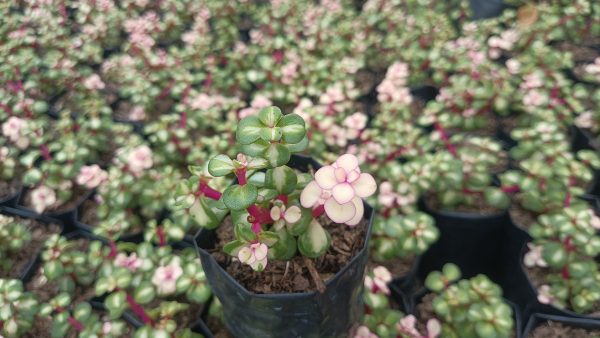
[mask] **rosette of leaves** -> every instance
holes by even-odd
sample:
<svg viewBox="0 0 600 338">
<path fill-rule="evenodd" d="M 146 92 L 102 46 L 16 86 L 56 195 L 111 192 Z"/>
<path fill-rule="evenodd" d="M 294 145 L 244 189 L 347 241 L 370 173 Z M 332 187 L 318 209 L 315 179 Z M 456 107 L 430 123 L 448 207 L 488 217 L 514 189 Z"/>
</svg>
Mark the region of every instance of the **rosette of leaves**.
<svg viewBox="0 0 600 338">
<path fill-rule="evenodd" d="M 157 168 L 150 168 L 143 171 L 137 176 L 127 170 L 126 166 L 118 165 L 109 168 L 109 176 L 107 182 L 99 187 L 98 193 L 103 202 L 97 208 L 98 218 L 101 224 L 94 230 L 95 234 L 109 238 L 117 238 L 125 233 L 142 230 L 146 222 L 157 219 L 164 210 L 169 207 L 174 188 L 179 180 L 180 174 L 173 166 L 164 166 Z"/>
<path fill-rule="evenodd" d="M 3 274 L 11 269 L 12 263 L 8 256 L 20 250 L 31 241 L 31 234 L 28 228 L 19 222 L 14 218 L 6 215 L 0 214 L 0 270 Z"/>
<path fill-rule="evenodd" d="M 267 250 L 270 259 L 292 259 L 298 250 L 305 257 L 315 258 L 320 256 L 330 247 L 330 235 L 313 216 L 313 210 L 299 206 L 300 191 L 311 181 L 311 174 L 299 174 L 286 165 L 292 153 L 300 152 L 306 148 L 307 142 L 304 120 L 296 114 L 283 115 L 277 107 L 263 108 L 257 115 L 251 115 L 241 120 L 237 128 L 236 138 L 243 152 L 234 160 L 225 155 L 219 155 L 211 159 L 208 165 L 208 171 L 213 176 L 222 177 L 234 173 L 238 181 L 226 188 L 222 194 L 207 185 L 209 179 L 200 168 L 190 167 L 194 176 L 178 185 L 176 202 L 180 207 L 195 215 L 195 221 L 205 228 L 214 228 L 220 225 L 222 219 L 230 212 L 234 230 L 235 240 L 225 245 L 223 249 L 227 254 L 238 256 L 242 251 L 250 254 L 247 260 L 255 270 L 261 271 L 265 267 Z"/>
<path fill-rule="evenodd" d="M 19 165 L 19 153 L 17 149 L 13 147 L 0 146 L 0 181 L 10 183 L 16 178 L 19 171 L 17 170 Z"/>
<path fill-rule="evenodd" d="M 495 186 L 493 179 L 493 167 L 502 161 L 502 152 L 500 144 L 488 138 L 471 136 L 467 137 L 462 134 L 456 134 L 449 140 L 444 140 L 447 151 L 440 151 L 432 155 L 433 175 L 431 191 L 442 208 L 451 209 L 460 206 L 474 206 L 483 201 L 495 209 L 504 209 L 508 207 L 510 200 L 507 194 L 499 187 Z"/>
<path fill-rule="evenodd" d="M 105 302 L 111 319 L 119 318 L 125 311 L 129 311 L 136 315 L 147 327 L 142 331 L 149 332 L 164 330 L 171 334 L 177 327 L 173 315 L 186 309 L 194 304 L 201 305 L 208 301 L 211 294 L 205 275 L 195 251 L 191 248 L 186 248 L 180 251 L 174 251 L 171 246 L 162 246 L 156 247 L 150 243 L 145 242 L 138 245 L 130 244 L 120 244 L 121 251 L 107 260 L 100 270 L 95 285 L 95 291 L 98 296 L 107 295 Z"/>
<path fill-rule="evenodd" d="M 127 324 L 121 320 L 109 320 L 93 309 L 89 302 L 81 302 L 73 305 L 71 296 L 67 293 L 62 293 L 40 306 L 39 316 L 49 316 L 52 320 L 52 324 L 50 333 L 51 337 L 56 338 L 64 337 L 75 334 L 79 337 L 96 337 L 100 336 L 107 337 L 118 337 L 125 336 L 128 332 Z"/>
<path fill-rule="evenodd" d="M 447 86 L 442 87 L 439 94 L 434 101 L 430 101 L 427 105 L 422 116 L 418 122 L 423 125 L 429 125 L 437 122 L 445 128 L 453 128 L 468 131 L 480 131 L 491 124 L 495 124 L 494 113 L 504 115 L 508 114 L 509 103 L 513 95 L 514 89 L 508 79 L 508 74 L 506 70 L 499 68 L 489 70 L 481 75 L 465 74 L 456 74 L 449 77 Z"/>
<path fill-rule="evenodd" d="M 600 237 L 597 232 L 600 227 L 600 219 L 587 204 L 578 204 L 563 209 L 554 213 L 540 216 L 535 224 L 530 228 L 529 232 L 533 238 L 533 243 L 535 247 L 541 248 L 540 255 L 545 270 L 543 283 L 549 288 L 543 291 L 544 297 L 537 298 L 560 308 L 569 308 L 578 313 L 585 313 L 591 311 L 600 301 L 600 274 L 596 258 L 600 253 Z"/>
<path fill-rule="evenodd" d="M 98 271 L 104 261 L 104 257 L 108 255 L 108 248 L 103 247 L 102 243 L 98 241 L 79 240 L 75 239 L 71 240 L 56 234 L 48 238 L 45 243 L 41 256 L 43 266 L 43 274 L 49 282 L 56 283 L 60 291 L 72 294 L 75 292 L 76 287 L 91 287 L 98 276 Z"/>
<path fill-rule="evenodd" d="M 473 337 L 509 337 L 514 327 L 513 313 L 511 307 L 503 301 L 501 288 L 484 275 L 478 275 L 470 279 L 460 279 L 461 273 L 457 266 L 453 264 L 446 264 L 441 271 L 430 272 L 425 281 L 425 287 L 437 295 L 432 301 L 433 310 L 442 324 L 442 337 L 468 338 Z"/>
<path fill-rule="evenodd" d="M 33 326 L 39 307 L 36 297 L 33 293 L 25 291 L 21 281 L 13 279 L 0 279 L 0 321 L 3 325 L 0 329 L 0 333 L 6 337 L 19 337 L 25 334 Z"/>
<path fill-rule="evenodd" d="M 374 260 L 381 262 L 403 257 L 408 257 L 422 254 L 436 241 L 439 236 L 439 231 L 435 226 L 434 218 L 424 213 L 419 212 L 415 212 L 407 215 L 398 215 L 387 218 L 379 217 L 375 219 L 373 226 L 372 242 L 370 251 Z"/>
</svg>

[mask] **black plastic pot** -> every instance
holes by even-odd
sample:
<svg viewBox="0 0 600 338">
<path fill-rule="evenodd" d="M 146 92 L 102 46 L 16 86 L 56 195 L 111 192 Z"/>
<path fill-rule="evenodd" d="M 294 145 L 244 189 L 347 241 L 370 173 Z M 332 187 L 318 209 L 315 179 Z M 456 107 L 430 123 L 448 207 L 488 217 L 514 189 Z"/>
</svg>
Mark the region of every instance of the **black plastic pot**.
<svg viewBox="0 0 600 338">
<path fill-rule="evenodd" d="M 16 193 L 0 198 L 0 206 L 3 206 L 14 207 L 17 203 L 20 198 L 23 189 L 20 187 L 18 191 Z"/>
<path fill-rule="evenodd" d="M 599 330 L 598 334 L 600 335 L 600 321 L 596 320 L 577 318 L 571 318 L 560 316 L 538 313 L 534 313 L 529 319 L 521 337 L 526 338 L 540 325 L 545 322 L 548 321 L 558 322 L 566 326 L 575 327 L 590 330 Z"/>
<path fill-rule="evenodd" d="M 465 278 L 469 278 L 480 273 L 485 274 L 494 280 L 499 280 L 502 275 L 498 266 L 502 264 L 503 239 L 507 236 L 507 229 L 510 225 L 510 220 L 507 210 L 497 214 L 485 215 L 433 210 L 428 207 L 424 201 L 420 200 L 419 205 L 421 209 L 433 217 L 440 232 L 439 240 L 431 246 L 427 252 L 422 255 L 417 274 L 418 278 L 424 278 L 430 271 L 439 270 L 447 263 L 451 262 L 459 266 Z"/>
<path fill-rule="evenodd" d="M 572 318 L 577 318 L 589 320 L 596 320 L 600 321 L 600 316 L 592 316 L 584 314 L 580 314 L 570 310 L 566 309 L 561 309 L 551 305 L 547 304 L 543 304 L 538 301 L 537 296 L 537 290 L 527 275 L 526 268 L 523 263 L 523 258 L 527 251 L 527 247 L 525 244 L 521 249 L 519 266 L 522 272 L 526 279 L 527 283 L 526 285 L 530 292 L 534 294 L 534 298 L 532 301 L 532 310 L 536 312 L 555 315 Z"/>
<path fill-rule="evenodd" d="M 403 276 L 399 276 L 391 281 L 389 285 L 392 290 L 396 290 L 404 294 L 407 294 L 413 291 L 411 288 L 414 284 L 417 277 L 418 268 L 420 264 L 421 259 L 421 255 L 415 257 L 413 264 L 408 272 Z"/>
<path fill-rule="evenodd" d="M 30 258 L 30 259 L 25 265 L 19 274 L 17 278 L 23 281 L 29 280 L 32 276 L 35 271 L 35 268 L 38 266 L 40 257 L 38 252 L 35 256 Z M 18 209 L 7 207 L 0 207 L 0 214 L 3 214 L 11 216 L 16 216 L 22 218 L 30 218 L 28 214 L 23 212 Z M 58 225 L 61 229 L 61 234 L 65 233 L 64 232 L 64 225 L 60 222 L 51 222 Z M 49 223 L 48 220 L 37 218 L 31 218 L 38 222 L 43 223 Z"/>
<path fill-rule="evenodd" d="M 428 102 L 436 99 L 436 98 L 439 93 L 439 89 L 433 86 L 425 85 L 424 86 L 414 87 L 410 88 L 410 94 L 418 100 L 426 104 Z"/>
<path fill-rule="evenodd" d="M 495 17 L 499 16 L 501 14 L 505 7 L 503 0 L 470 0 L 470 6 L 473 13 L 472 19 L 477 20 Z"/>
<path fill-rule="evenodd" d="M 258 294 L 250 292 L 243 287 L 220 266 L 207 250 L 214 247 L 216 235 L 214 230 L 201 231 L 195 242 L 209 283 L 215 295 L 222 303 L 226 327 L 236 337 L 331 337 L 347 334 L 348 330 L 359 320 L 363 310 L 362 303 L 363 280 L 368 257 L 368 244 L 371 231 L 372 218 L 374 214 L 372 207 L 365 203 L 365 218 L 369 223 L 365 245 L 345 267 L 325 283 L 326 289 L 323 294 L 316 291 L 300 293 Z M 321 166 L 313 159 L 302 156 L 293 156 L 288 166 L 307 172 L 311 165 L 316 169 Z"/>
<path fill-rule="evenodd" d="M 593 150 L 600 153 L 600 144 L 597 144 L 592 135 L 587 131 L 580 128 L 576 126 L 572 126 L 570 130 L 571 138 L 571 151 L 576 152 L 582 150 Z M 594 182 L 586 192 L 586 193 L 591 194 L 596 196 L 600 196 L 600 171 L 596 170 L 594 174 Z"/>
<path fill-rule="evenodd" d="M 505 298 L 504 297 L 504 301 L 511 307 L 513 311 L 514 329 L 516 338 L 521 338 L 521 333 L 523 326 L 523 317 L 521 312 L 519 308 L 516 304 Z M 431 292 L 425 288 L 422 288 L 415 292 L 410 295 L 408 313 L 412 314 L 417 316 L 416 310 L 416 306 L 421 303 L 423 297 Z"/>
</svg>

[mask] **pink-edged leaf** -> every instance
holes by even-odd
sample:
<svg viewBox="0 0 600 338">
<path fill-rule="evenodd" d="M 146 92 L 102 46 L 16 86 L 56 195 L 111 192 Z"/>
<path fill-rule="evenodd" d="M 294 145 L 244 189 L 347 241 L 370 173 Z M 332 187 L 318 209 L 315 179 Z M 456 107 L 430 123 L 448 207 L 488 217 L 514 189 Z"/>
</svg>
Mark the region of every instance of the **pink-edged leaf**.
<svg viewBox="0 0 600 338">
<path fill-rule="evenodd" d="M 356 156 L 351 154 L 344 154 L 337 159 L 336 162 L 337 167 L 343 168 L 347 171 L 345 172 L 350 172 L 354 170 L 358 167 L 358 160 Z"/>
<path fill-rule="evenodd" d="M 287 223 L 294 223 L 298 221 L 300 219 L 301 215 L 301 209 L 297 206 L 294 205 L 289 208 L 285 211 L 284 217 Z"/>
<path fill-rule="evenodd" d="M 253 255 L 252 250 L 248 247 L 242 247 L 238 252 L 238 259 L 243 263 L 249 263 L 253 259 Z"/>
<path fill-rule="evenodd" d="M 343 204 L 350 202 L 355 196 L 355 193 L 353 187 L 348 183 L 340 183 L 342 184 L 338 184 L 333 188 L 332 193 L 333 196 L 338 203 Z"/>
<path fill-rule="evenodd" d="M 366 173 L 362 173 L 358 179 L 352 182 L 352 186 L 356 195 L 362 198 L 365 198 L 373 194 L 377 190 L 377 185 L 374 179 L 370 174 Z"/>
<path fill-rule="evenodd" d="M 260 261 L 267 257 L 268 249 L 267 245 L 261 243 L 258 245 L 255 244 L 254 253 L 256 260 L 258 260 Z"/>
<path fill-rule="evenodd" d="M 319 200 L 322 190 L 316 182 L 317 181 L 312 181 L 306 185 L 301 194 L 300 199 L 301 205 L 306 208 L 312 208 Z"/>
<path fill-rule="evenodd" d="M 338 183 L 336 179 L 335 173 L 335 169 L 331 166 L 324 166 L 318 170 L 315 174 L 315 180 L 319 186 L 323 189 L 330 189 L 334 187 Z"/>
<path fill-rule="evenodd" d="M 354 226 L 358 224 L 362 218 L 364 213 L 364 205 L 362 200 L 358 197 L 354 197 L 351 202 L 354 206 L 356 211 L 354 217 L 345 223 L 346 224 L 350 226 Z"/>
<path fill-rule="evenodd" d="M 351 202 L 343 204 L 339 204 L 335 199 L 331 198 L 326 201 L 324 206 L 326 214 L 330 219 L 336 223 L 344 223 L 350 220 L 352 220 L 356 212 L 356 206 Z"/>
</svg>

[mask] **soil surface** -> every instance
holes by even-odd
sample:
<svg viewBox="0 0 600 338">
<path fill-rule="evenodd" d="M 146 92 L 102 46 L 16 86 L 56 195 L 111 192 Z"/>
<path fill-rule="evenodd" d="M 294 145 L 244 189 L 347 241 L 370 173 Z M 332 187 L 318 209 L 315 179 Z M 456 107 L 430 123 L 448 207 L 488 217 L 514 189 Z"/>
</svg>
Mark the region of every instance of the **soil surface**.
<svg viewBox="0 0 600 338">
<path fill-rule="evenodd" d="M 463 213 L 483 215 L 490 215 L 497 214 L 502 211 L 487 204 L 482 196 L 479 198 L 474 198 L 473 200 L 474 204 L 470 205 L 462 204 L 456 207 L 452 208 L 446 208 L 441 205 L 435 194 L 435 193 L 426 193 L 425 200 L 426 205 L 432 210 Z"/>
<path fill-rule="evenodd" d="M 525 267 L 525 272 L 528 278 L 535 288 L 539 289 L 542 285 L 547 284 L 547 277 L 551 272 L 550 268 L 532 267 Z M 588 312 L 583 314 L 583 315 L 595 317 L 600 317 L 600 301 L 597 301 L 593 306 Z M 573 309 L 567 303 L 567 310 L 573 311 Z"/>
<path fill-rule="evenodd" d="M 213 257 L 227 272 L 249 291 L 262 294 L 304 292 L 317 290 L 315 282 L 311 276 L 302 256 L 298 255 L 289 261 L 269 261 L 265 270 L 261 272 L 255 272 L 247 265 L 222 252 L 222 246 L 234 239 L 233 234 L 233 226 L 228 216 L 217 230 L 217 244 L 215 249 L 211 250 Z M 325 217 L 321 217 L 319 221 L 330 234 L 332 244 L 324 256 L 311 260 L 324 283 L 338 272 L 363 248 L 368 223 L 364 219 L 356 226 L 351 228 L 344 225 L 335 224 Z"/>
<path fill-rule="evenodd" d="M 567 326 L 561 323 L 552 321 L 546 321 L 537 327 L 529 334 L 528 338 L 585 338 L 600 337 L 600 330 L 596 329 L 592 330 L 589 330 Z"/>
<path fill-rule="evenodd" d="M 19 190 L 21 186 L 21 181 L 19 180 L 13 180 L 9 182 L 0 181 L 0 200 L 2 200 L 15 195 Z"/>
<path fill-rule="evenodd" d="M 209 317 L 206 322 L 206 323 L 214 338 L 233 338 L 233 337 L 229 332 L 223 323 L 218 319 L 214 317 Z"/>
<path fill-rule="evenodd" d="M 79 222 L 93 227 L 99 225 L 100 221 L 98 217 L 97 210 L 98 204 L 92 199 L 86 199 L 82 204 L 80 209 L 81 211 L 80 215 Z"/>
<path fill-rule="evenodd" d="M 31 234 L 31 241 L 25 244 L 22 249 L 15 252 L 9 253 L 5 259 L 8 262 L 12 262 L 12 265 L 8 271 L 2 270 L 0 272 L 0 278 L 18 278 L 30 262 L 36 258 L 39 252 L 43 249 L 45 241 L 53 234 L 59 234 L 61 230 L 60 226 L 56 224 L 47 224 L 39 222 L 35 220 L 13 216 L 17 222 L 25 226 Z"/>
<path fill-rule="evenodd" d="M 53 205 L 47 208 L 43 213 L 60 213 L 69 211 L 77 207 L 81 204 L 83 198 L 87 197 L 89 190 L 86 189 L 76 184 L 71 188 L 72 194 L 71 198 L 67 201 L 63 203 L 60 201 L 58 201 Z M 31 194 L 32 190 L 28 190 L 23 201 L 25 207 L 34 210 L 33 204 L 31 200 Z"/>
<path fill-rule="evenodd" d="M 595 58 L 599 56 L 599 52 L 594 49 L 586 46 L 568 42 L 564 41 L 557 44 L 557 48 L 562 51 L 570 51 L 573 55 L 573 61 L 577 63 L 581 62 L 585 62 L 589 63 L 593 62 Z"/>
<path fill-rule="evenodd" d="M 537 220 L 538 214 L 534 212 L 524 209 L 517 201 L 516 203 L 512 203 L 509 209 L 510 216 L 514 223 L 519 227 L 523 229 L 529 229 Z"/>
<path fill-rule="evenodd" d="M 387 268 L 392 274 L 393 278 L 397 278 L 406 276 L 413 266 L 415 261 L 415 256 L 408 257 L 404 257 L 386 261 L 379 262 L 374 260 L 369 260 L 367 267 L 367 271 L 371 271 L 375 268 L 379 266 L 383 266 Z"/>
</svg>

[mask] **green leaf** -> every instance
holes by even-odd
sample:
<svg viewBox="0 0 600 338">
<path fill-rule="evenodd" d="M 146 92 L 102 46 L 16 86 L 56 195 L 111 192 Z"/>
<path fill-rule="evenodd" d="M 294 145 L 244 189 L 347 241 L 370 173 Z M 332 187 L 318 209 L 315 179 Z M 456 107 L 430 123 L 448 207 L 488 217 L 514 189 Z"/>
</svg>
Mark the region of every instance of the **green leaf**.
<svg viewBox="0 0 600 338">
<path fill-rule="evenodd" d="M 445 285 L 443 279 L 442 273 L 438 271 L 433 271 L 427 276 L 425 282 L 425 286 L 430 290 L 436 292 L 438 292 L 444 289 Z"/>
<path fill-rule="evenodd" d="M 247 245 L 247 243 L 240 240 L 235 240 L 228 243 L 223 246 L 223 251 L 227 254 L 231 256 L 237 256 L 238 253 L 240 249 Z"/>
<path fill-rule="evenodd" d="M 115 319 L 120 318 L 127 305 L 126 300 L 126 296 L 124 291 L 118 291 L 108 295 L 104 303 L 109 311 L 111 318 Z"/>
<path fill-rule="evenodd" d="M 278 126 L 282 128 L 283 136 L 282 135 L 283 141 L 289 144 L 294 144 L 298 143 L 303 140 L 306 135 L 305 121 L 299 115 L 295 114 L 286 115 L 279 121 Z"/>
<path fill-rule="evenodd" d="M 256 115 L 251 115 L 246 117 L 239 121 L 236 133 L 236 139 L 240 144 L 247 145 L 252 143 L 259 139 L 260 137 L 261 130 L 263 127 L 262 123 Z"/>
<path fill-rule="evenodd" d="M 246 223 L 239 223 L 235 224 L 234 228 L 234 232 L 235 238 L 239 239 L 246 243 L 255 241 L 257 239 L 256 234 L 252 231 L 252 227 L 249 223 L 245 222 Z"/>
<path fill-rule="evenodd" d="M 44 264 L 44 274 L 48 279 L 49 280 L 55 280 L 62 275 L 64 270 L 62 265 L 58 261 L 52 260 L 53 261 L 49 261 Z"/>
<path fill-rule="evenodd" d="M 233 172 L 235 168 L 231 159 L 227 155 L 221 154 L 214 157 L 209 161 L 208 166 L 208 170 L 211 175 L 218 177 L 225 176 Z"/>
<path fill-rule="evenodd" d="M 244 145 L 242 145 L 242 152 L 247 155 L 250 156 L 256 157 L 257 156 L 263 156 L 266 150 L 270 145 L 270 143 L 263 140 L 257 140 L 257 141 L 250 144 Z"/>
<path fill-rule="evenodd" d="M 298 238 L 298 249 L 302 255 L 311 258 L 316 258 L 322 256 L 326 252 L 329 247 L 331 243 L 331 239 L 329 234 L 317 221 L 313 219 L 309 225 L 307 231 Z"/>
<path fill-rule="evenodd" d="M 549 266 L 556 268 L 562 268 L 566 264 L 568 257 L 567 253 L 564 247 L 561 243 L 557 243 L 549 242 L 544 245 L 542 251 L 542 256 Z"/>
<path fill-rule="evenodd" d="M 299 220 L 295 223 L 291 224 L 286 224 L 287 229 L 291 235 L 295 236 L 299 236 L 307 231 L 309 225 L 313 218 L 311 209 L 304 208 L 300 206 L 301 212 L 301 216 Z"/>
<path fill-rule="evenodd" d="M 147 281 L 143 281 L 145 282 L 141 282 L 139 286 L 135 289 L 134 293 L 134 297 L 135 301 L 141 304 L 147 304 L 151 302 L 154 298 L 156 293 L 155 292 L 155 288 L 153 284 Z"/>
<path fill-rule="evenodd" d="M 224 192 L 222 197 L 225 204 L 229 209 L 234 210 L 242 210 L 247 208 L 255 202 L 258 195 L 257 189 L 254 185 L 250 184 L 246 184 L 244 185 L 233 185 L 228 187 Z"/>
<path fill-rule="evenodd" d="M 283 165 L 269 170 L 267 171 L 265 179 L 266 185 L 269 187 L 275 188 L 280 194 L 285 195 L 289 195 L 295 190 L 297 182 L 297 178 L 296 174 L 294 170 L 287 166 Z"/>
<path fill-rule="evenodd" d="M 508 208 L 510 204 L 510 200 L 509 196 L 500 189 L 493 187 L 488 187 L 484 190 L 484 194 L 486 201 L 489 205 L 493 206 L 499 209 L 504 209 Z"/>
<path fill-rule="evenodd" d="M 271 247 L 275 244 L 276 244 L 279 239 L 279 235 L 277 233 L 270 231 L 261 231 L 258 236 L 260 242 L 265 244 L 269 247 Z"/>
<path fill-rule="evenodd" d="M 275 143 L 277 144 L 272 144 L 265 150 L 264 157 L 268 160 L 271 167 L 278 167 L 284 165 L 288 163 L 291 157 L 291 153 L 287 147 L 281 144 Z"/>
<path fill-rule="evenodd" d="M 293 258 L 296 254 L 297 243 L 294 236 L 290 235 L 287 230 L 284 228 L 277 231 L 279 239 L 269 250 L 269 259 L 288 260 Z"/>
<path fill-rule="evenodd" d="M 260 121 L 263 125 L 271 128 L 276 126 L 281 118 L 282 118 L 282 114 L 281 110 L 277 107 L 273 106 L 269 106 L 271 107 L 266 107 L 261 109 L 258 114 L 258 117 Z"/>
<path fill-rule="evenodd" d="M 286 144 L 286 146 L 291 153 L 298 153 L 303 151 L 306 150 L 309 144 L 309 140 L 307 136 L 305 135 L 303 139 L 299 142 L 294 144 Z"/>
</svg>

